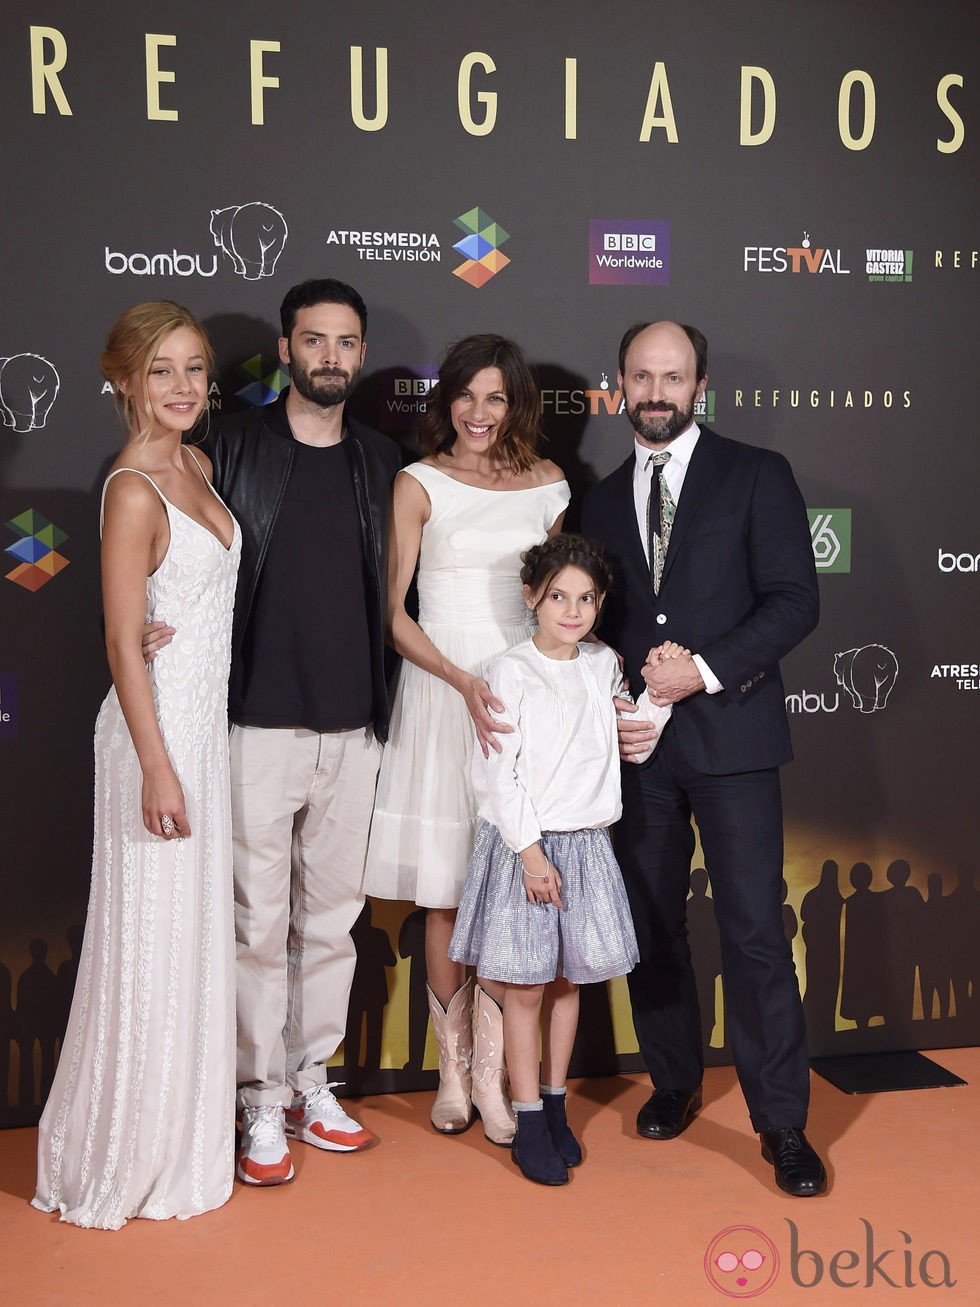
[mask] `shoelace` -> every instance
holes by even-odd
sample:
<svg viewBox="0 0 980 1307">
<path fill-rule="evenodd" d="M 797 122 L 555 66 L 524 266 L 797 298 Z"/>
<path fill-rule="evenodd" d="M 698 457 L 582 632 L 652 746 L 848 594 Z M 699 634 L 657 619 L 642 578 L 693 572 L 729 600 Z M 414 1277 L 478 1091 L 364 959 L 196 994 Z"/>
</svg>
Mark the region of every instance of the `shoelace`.
<svg viewBox="0 0 980 1307">
<path fill-rule="evenodd" d="M 251 1139 L 258 1143 L 273 1143 L 284 1133 L 284 1124 L 282 1118 L 282 1109 L 274 1106 L 256 1108 L 256 1114 L 246 1129 Z"/>
<path fill-rule="evenodd" d="M 327 1082 L 317 1086 L 305 1094 L 305 1107 L 314 1108 L 321 1112 L 326 1112 L 338 1117 L 347 1117 L 331 1090 L 334 1088 L 343 1086 L 344 1082 Z"/>
</svg>

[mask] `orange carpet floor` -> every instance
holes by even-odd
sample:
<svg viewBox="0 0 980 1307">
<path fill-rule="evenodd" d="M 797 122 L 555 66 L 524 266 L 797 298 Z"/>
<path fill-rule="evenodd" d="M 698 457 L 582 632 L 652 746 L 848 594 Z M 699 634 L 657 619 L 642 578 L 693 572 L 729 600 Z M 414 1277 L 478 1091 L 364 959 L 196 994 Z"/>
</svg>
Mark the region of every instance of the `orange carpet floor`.
<svg viewBox="0 0 980 1307">
<path fill-rule="evenodd" d="M 241 1304 L 459 1304 L 463 1307 L 545 1307 L 555 1304 L 694 1306 L 751 1298 L 773 1307 L 798 1303 L 821 1307 L 860 1302 L 980 1304 L 980 1049 L 941 1050 L 933 1059 L 970 1082 L 963 1087 L 849 1097 L 814 1075 L 809 1135 L 827 1159 L 832 1185 L 827 1197 L 800 1201 L 779 1194 L 752 1134 L 732 1069 L 707 1072 L 704 1110 L 683 1137 L 665 1144 L 637 1139 L 632 1122 L 649 1089 L 641 1076 L 574 1082 L 568 1111 L 587 1153 L 565 1188 L 549 1189 L 524 1181 L 506 1151 L 487 1144 L 478 1125 L 462 1136 L 440 1139 L 427 1124 L 431 1094 L 368 1098 L 356 1104 L 356 1116 L 378 1136 L 378 1144 L 361 1154 L 332 1154 L 293 1144 L 296 1180 L 275 1190 L 239 1186 L 220 1211 L 185 1222 L 131 1221 L 121 1232 L 80 1231 L 32 1209 L 36 1130 L 0 1130 L 0 1302 L 3 1307 L 148 1307 Z"/>
</svg>

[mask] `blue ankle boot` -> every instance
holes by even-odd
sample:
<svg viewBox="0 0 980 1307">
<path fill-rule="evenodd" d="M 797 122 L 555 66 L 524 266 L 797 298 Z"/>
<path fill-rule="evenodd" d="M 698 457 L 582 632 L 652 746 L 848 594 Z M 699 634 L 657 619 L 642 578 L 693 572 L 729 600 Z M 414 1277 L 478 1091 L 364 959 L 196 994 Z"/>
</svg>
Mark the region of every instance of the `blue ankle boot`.
<svg viewBox="0 0 980 1307">
<path fill-rule="evenodd" d="M 566 1096 L 562 1094 L 542 1094 L 542 1098 L 544 1114 L 553 1143 L 562 1162 L 569 1168 L 579 1165 L 582 1160 L 581 1146 L 568 1125 L 566 1114 Z"/>
<path fill-rule="evenodd" d="M 517 1130 L 512 1146 L 512 1157 L 526 1178 L 541 1184 L 557 1186 L 567 1183 L 569 1178 L 566 1166 L 559 1155 L 552 1140 L 544 1110 L 532 1110 L 516 1112 Z"/>
</svg>

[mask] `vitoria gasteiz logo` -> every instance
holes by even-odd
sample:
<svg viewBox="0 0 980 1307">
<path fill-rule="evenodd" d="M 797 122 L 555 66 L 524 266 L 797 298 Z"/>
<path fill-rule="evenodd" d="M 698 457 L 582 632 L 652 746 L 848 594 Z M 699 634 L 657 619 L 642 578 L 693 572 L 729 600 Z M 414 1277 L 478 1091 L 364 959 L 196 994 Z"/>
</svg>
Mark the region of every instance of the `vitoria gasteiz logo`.
<svg viewBox="0 0 980 1307">
<path fill-rule="evenodd" d="M 695 401 L 693 414 L 695 422 L 710 424 L 714 423 L 716 419 L 716 392 L 712 389 L 707 389 L 699 399 Z"/>
<path fill-rule="evenodd" d="M 479 288 L 505 268 L 511 260 L 498 248 L 510 239 L 510 234 L 478 207 L 470 210 L 454 219 L 454 225 L 465 233 L 463 238 L 452 246 L 464 258 L 463 262 L 452 273 L 475 288 Z"/>
<path fill-rule="evenodd" d="M 70 563 L 56 550 L 68 538 L 67 534 L 34 509 L 29 509 L 5 524 L 18 538 L 15 543 L 6 547 L 5 551 L 19 562 L 15 568 L 6 574 L 6 578 L 34 593 L 50 581 Z"/>
<path fill-rule="evenodd" d="M 589 221 L 589 284 L 670 284 L 670 223 L 666 221 L 627 219 L 605 219 Z"/>
<path fill-rule="evenodd" d="M 807 509 L 815 562 L 818 572 L 830 572 L 847 573 L 851 572 L 851 510 L 843 508 L 827 509 Z"/>
<path fill-rule="evenodd" d="M 869 282 L 911 282 L 912 278 L 913 250 L 909 249 L 890 249 L 866 249 L 866 271 Z"/>
</svg>

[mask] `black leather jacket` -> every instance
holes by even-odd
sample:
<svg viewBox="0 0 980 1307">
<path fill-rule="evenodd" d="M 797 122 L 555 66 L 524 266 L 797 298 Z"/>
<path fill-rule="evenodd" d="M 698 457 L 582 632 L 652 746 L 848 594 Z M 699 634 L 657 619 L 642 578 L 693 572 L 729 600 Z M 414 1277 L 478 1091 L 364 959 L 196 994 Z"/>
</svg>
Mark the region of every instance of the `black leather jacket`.
<svg viewBox="0 0 980 1307">
<path fill-rule="evenodd" d="M 273 404 L 222 417 L 215 425 L 205 448 L 214 465 L 214 486 L 241 525 L 242 549 L 233 622 L 229 707 L 232 717 L 241 698 L 242 647 L 269 544 L 295 458 L 295 443 L 287 421 L 284 391 Z M 392 440 L 348 417 L 348 450 L 361 529 L 371 656 L 374 734 L 382 743 L 388 738 L 389 710 L 386 682 L 387 534 L 390 486 L 401 465 L 400 449 Z"/>
</svg>

